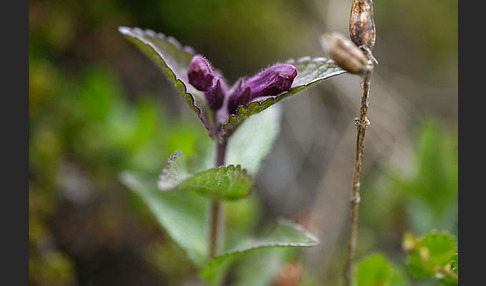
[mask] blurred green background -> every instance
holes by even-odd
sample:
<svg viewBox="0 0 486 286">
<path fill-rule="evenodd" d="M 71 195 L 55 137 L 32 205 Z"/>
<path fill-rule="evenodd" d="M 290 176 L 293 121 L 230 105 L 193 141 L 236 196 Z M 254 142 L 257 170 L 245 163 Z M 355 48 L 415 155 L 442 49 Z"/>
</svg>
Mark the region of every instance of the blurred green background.
<svg viewBox="0 0 486 286">
<path fill-rule="evenodd" d="M 149 28 L 173 37 L 209 58 L 232 84 L 240 76 L 254 74 L 268 65 L 291 58 L 324 56 L 318 41 L 320 33 L 337 31 L 346 35 L 351 1 L 254 0 L 226 1 L 217 0 L 139 1 L 106 0 L 88 1 L 30 0 L 29 5 L 29 279 L 31 285 L 198 285 L 197 273 L 181 250 L 168 239 L 140 199 L 121 185 L 118 179 L 119 171 L 130 169 L 158 175 L 172 152 L 181 150 L 190 157 L 197 145 L 208 141 L 205 130 L 158 68 L 118 32 L 118 26 Z M 446 230 L 457 236 L 457 0 L 391 1 L 374 2 L 377 37 L 374 54 L 378 61 L 373 78 L 369 116 L 371 123 L 366 139 L 360 215 L 358 257 L 375 250 L 383 251 L 397 264 L 402 263 L 401 238 L 406 230 L 421 234 L 433 229 Z M 254 226 L 281 216 L 298 221 L 321 239 L 319 247 L 301 252 L 299 259 L 283 268 L 274 285 L 293 285 L 300 274 L 305 285 L 336 285 L 342 266 L 355 137 L 354 118 L 358 113 L 360 92 L 359 77 L 344 75 L 324 82 L 282 103 L 284 110 L 281 133 L 258 178 L 249 211 L 244 209 L 227 220 Z"/>
</svg>

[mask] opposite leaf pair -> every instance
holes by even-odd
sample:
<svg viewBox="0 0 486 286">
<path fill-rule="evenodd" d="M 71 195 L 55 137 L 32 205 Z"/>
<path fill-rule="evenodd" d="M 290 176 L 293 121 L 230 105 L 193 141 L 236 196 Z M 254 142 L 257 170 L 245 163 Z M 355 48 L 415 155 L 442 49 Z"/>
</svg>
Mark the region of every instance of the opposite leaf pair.
<svg viewBox="0 0 486 286">
<path fill-rule="evenodd" d="M 285 63 L 277 64 L 270 67 L 250 78 L 243 77 L 236 82 L 232 88 L 228 88 L 226 83 L 222 76 L 213 69 L 207 60 L 196 54 L 192 48 L 183 46 L 173 38 L 148 30 L 144 30 L 137 28 L 120 27 L 119 31 L 135 44 L 154 61 L 164 72 L 170 81 L 174 83 L 190 106 L 197 114 L 213 139 L 227 138 L 250 116 L 266 109 L 279 101 L 296 93 L 318 82 L 346 72 L 332 61 L 325 58 L 312 58 L 307 57 L 296 60 L 289 60 Z"/>
<path fill-rule="evenodd" d="M 281 100 L 294 94 L 320 81 L 346 72 L 332 61 L 324 58 L 302 58 L 296 61 L 292 60 L 271 66 L 251 78 L 241 77 L 230 89 L 220 73 L 216 72 L 205 58 L 197 54 L 190 47 L 184 47 L 174 39 L 149 30 L 121 27 L 119 31 L 134 43 L 160 67 L 168 78 L 178 89 L 192 110 L 196 112 L 212 139 L 218 142 L 218 152 L 221 145 L 227 160 L 217 160 L 227 162 L 212 168 L 205 164 L 196 170 L 187 169 L 184 160 L 179 152 L 171 157 L 158 182 L 159 190 L 152 181 L 146 181 L 132 173 L 124 173 L 121 179 L 127 186 L 141 195 L 162 226 L 179 246 L 185 250 L 188 256 L 200 270 L 201 277 L 210 285 L 217 285 L 225 271 L 225 266 L 235 258 L 248 252 L 264 248 L 283 247 L 307 247 L 316 245 L 319 240 L 298 226 L 287 222 L 280 223 L 266 236 L 258 238 L 244 235 L 234 243 L 223 245 L 221 254 L 213 255 L 212 246 L 212 227 L 206 227 L 207 221 L 214 221 L 209 218 L 208 201 L 238 200 L 247 196 L 253 185 L 253 181 L 251 176 L 255 174 L 262 159 L 267 154 L 278 131 L 279 123 L 275 108 L 249 119 L 247 124 L 235 132 L 238 127 L 250 117 L 270 107 Z M 249 122 L 261 116 L 265 116 L 254 122 Z M 232 135 L 232 141 L 227 140 Z"/>
</svg>

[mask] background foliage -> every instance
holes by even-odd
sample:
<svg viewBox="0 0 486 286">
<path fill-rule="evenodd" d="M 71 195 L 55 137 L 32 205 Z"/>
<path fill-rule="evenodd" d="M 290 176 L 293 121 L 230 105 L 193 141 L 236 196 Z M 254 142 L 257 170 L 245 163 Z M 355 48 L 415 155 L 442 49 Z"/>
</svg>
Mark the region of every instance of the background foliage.
<svg viewBox="0 0 486 286">
<path fill-rule="evenodd" d="M 132 1 L 112 0 L 75 2 L 51 0 L 31 0 L 29 6 L 29 276 L 31 285 L 190 285 L 198 281 L 197 273 L 183 253 L 166 235 L 138 196 L 124 188 L 118 179 L 119 171 L 127 169 L 158 175 L 173 152 L 180 149 L 189 158 L 202 144 L 210 144 L 205 131 L 158 69 L 118 32 L 118 26 L 137 26 L 163 32 L 204 54 L 233 82 L 241 75 L 251 75 L 270 64 L 291 58 L 324 56 L 317 39 L 322 32 L 336 31 L 346 34 L 351 1 L 255 1 Z M 375 1 L 375 20 L 378 35 L 374 53 L 378 60 L 372 87 L 369 134 L 366 143 L 358 257 L 363 259 L 372 252 L 379 251 L 395 265 L 405 265 L 406 255 L 401 248 L 403 235 L 409 230 L 420 236 L 434 229 L 447 231 L 457 239 L 457 1 L 412 1 Z M 284 257 L 258 281 L 273 281 L 277 285 L 295 285 L 300 276 L 304 285 L 336 284 L 341 271 L 348 191 L 351 180 L 354 135 L 353 122 L 359 103 L 359 80 L 350 75 L 314 87 L 282 103 L 284 110 L 280 135 L 256 182 L 251 198 L 228 213 L 227 223 L 236 226 L 234 232 L 260 229 L 278 216 L 298 221 L 321 239 L 321 245 L 310 252 L 276 252 L 266 257 Z M 249 256 L 238 262 L 245 266 L 232 273 L 235 277 L 252 273 L 251 262 L 259 258 Z M 429 278 L 420 285 L 437 283 Z"/>
</svg>

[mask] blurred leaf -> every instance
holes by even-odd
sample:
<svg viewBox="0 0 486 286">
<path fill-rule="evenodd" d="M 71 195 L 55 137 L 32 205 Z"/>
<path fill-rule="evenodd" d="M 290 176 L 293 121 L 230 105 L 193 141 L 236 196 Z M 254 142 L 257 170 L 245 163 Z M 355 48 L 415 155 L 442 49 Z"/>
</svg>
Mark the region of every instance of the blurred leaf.
<svg viewBox="0 0 486 286">
<path fill-rule="evenodd" d="M 208 131 L 211 137 L 215 136 L 215 131 L 212 126 L 211 122 L 213 121 L 212 114 L 205 103 L 203 95 L 188 83 L 187 73 L 194 51 L 189 47 L 184 47 L 172 37 L 167 37 L 161 33 L 156 33 L 151 30 L 144 30 L 137 28 L 119 27 L 119 31 L 123 34 L 130 40 L 157 64 L 168 78 L 178 89 L 191 108 L 199 117 Z"/>
<path fill-rule="evenodd" d="M 369 256 L 362 260 L 358 266 L 356 271 L 354 285 L 361 286 L 409 286 L 410 284 L 404 272 L 390 263 L 388 259 L 382 253 L 376 253 Z"/>
<path fill-rule="evenodd" d="M 132 143 L 133 149 L 139 148 L 148 142 L 156 130 L 157 124 L 158 123 L 159 107 L 147 98 L 143 98 L 136 107 L 137 111 L 137 115 L 136 126 L 135 131 L 132 136 Z"/>
<path fill-rule="evenodd" d="M 264 110 L 285 98 L 289 97 L 321 81 L 346 72 L 332 62 L 331 60 L 324 58 L 316 58 L 304 57 L 296 61 L 292 59 L 286 62 L 293 65 L 297 68 L 297 77 L 295 78 L 290 91 L 276 96 L 259 98 L 254 101 L 245 107 L 239 107 L 236 115 L 231 115 L 227 122 L 222 126 L 226 136 L 231 135 L 238 127 L 242 122 L 252 115 L 256 114 Z"/>
<path fill-rule="evenodd" d="M 411 169 L 415 172 L 409 176 L 405 176 L 402 174 L 395 174 L 391 175 L 393 186 L 400 192 L 403 197 L 401 200 L 409 216 L 412 230 L 419 233 L 423 233 L 435 228 L 447 230 L 456 233 L 457 213 L 458 175 L 458 169 L 457 146 L 454 142 L 453 138 L 442 129 L 436 120 L 428 118 L 422 121 L 418 134 L 415 147 L 416 152 L 414 165 Z"/>
<path fill-rule="evenodd" d="M 239 165 L 246 169 L 249 175 L 256 176 L 266 156 L 270 153 L 279 134 L 282 111 L 282 107 L 277 105 L 270 108 L 265 111 L 248 118 L 229 139 L 227 145 L 226 164 Z M 188 158 L 188 165 L 193 172 L 196 172 L 209 169 L 214 167 L 215 151 L 215 146 L 213 141 L 205 140 L 207 138 L 198 138 L 198 143 L 195 152 L 199 155 Z"/>
<path fill-rule="evenodd" d="M 456 253 L 453 257 L 451 263 L 451 270 L 454 272 L 452 273 L 458 274 L 458 253 Z"/>
<path fill-rule="evenodd" d="M 437 272 L 450 264 L 453 257 L 457 251 L 457 247 L 454 238 L 446 232 L 440 233 L 434 231 L 422 237 L 414 248 L 408 255 L 406 259 L 406 265 L 409 272 L 415 279 L 420 280 L 426 279 L 436 274 Z"/>
<path fill-rule="evenodd" d="M 357 286 L 367 286 L 388 285 L 392 272 L 392 268 L 389 264 L 386 258 L 381 254 L 373 254 L 364 259 L 358 266 L 356 274 L 356 278 Z"/>
<path fill-rule="evenodd" d="M 76 96 L 77 104 L 80 104 L 71 112 L 77 112 L 81 110 L 90 115 L 90 118 L 83 118 L 86 120 L 103 121 L 108 115 L 118 97 L 121 92 L 119 88 L 119 84 L 116 82 L 116 78 L 112 75 L 111 71 L 101 66 L 92 66 L 85 73 L 83 81 L 81 84 L 79 92 Z"/>
<path fill-rule="evenodd" d="M 181 152 L 175 152 L 169 159 L 167 167 L 163 170 L 158 182 L 159 188 L 164 191 L 172 190 L 176 191 L 192 191 L 218 200 L 222 199 L 233 200 L 240 199 L 249 195 L 249 190 L 253 187 L 252 179 L 247 172 L 238 165 L 221 166 L 217 168 L 213 168 L 193 174 L 190 174 L 187 169 L 187 163 Z"/>
<path fill-rule="evenodd" d="M 230 138 L 228 143 L 226 161 L 230 164 L 239 164 L 248 171 L 248 173 L 254 176 L 256 175 L 264 159 L 270 152 L 279 133 L 282 110 L 281 106 L 274 106 L 264 112 L 257 114 L 246 120 Z"/>
<path fill-rule="evenodd" d="M 195 174 L 191 177 L 183 181 L 176 189 L 185 189 L 197 192 L 201 194 L 218 200 L 222 199 L 231 200 L 236 200 L 249 196 L 249 190 L 253 187 L 252 178 L 247 173 L 245 169 L 242 169 L 240 165 L 234 166 L 235 165 L 230 165 L 211 169 Z"/>
<path fill-rule="evenodd" d="M 160 190 L 166 191 L 171 190 L 175 188 L 181 184 L 185 179 L 191 176 L 187 169 L 187 165 L 185 156 L 180 151 L 176 151 L 173 155 L 171 155 L 168 161 L 167 166 L 163 169 L 158 181 L 158 186 Z"/>
<path fill-rule="evenodd" d="M 225 239 L 225 245 L 234 245 L 244 237 L 253 231 L 259 223 L 261 219 L 262 211 L 261 200 L 256 195 L 251 195 L 246 198 L 239 200 L 231 200 L 225 201 Z"/>
<path fill-rule="evenodd" d="M 172 132 L 173 134 L 168 140 L 168 152 L 172 153 L 177 150 L 179 150 L 189 158 L 194 157 L 193 154 L 197 154 L 198 157 L 199 155 L 196 149 L 199 147 L 195 146 L 203 143 L 201 141 L 206 139 L 210 140 L 209 139 L 206 134 L 202 134 L 205 136 L 199 136 L 197 130 L 200 130 L 198 125 L 198 129 L 184 127 L 185 126 L 173 126 L 178 128 Z"/>
<path fill-rule="evenodd" d="M 190 259 L 199 267 L 205 263 L 208 256 L 207 243 L 207 236 L 205 227 L 206 217 L 206 200 L 200 196 L 190 192 L 182 191 L 162 191 L 157 188 L 156 180 L 146 179 L 139 175 L 129 172 L 123 172 L 120 176 L 120 180 L 130 189 L 138 193 L 150 209 L 159 223 L 167 232 L 174 242 L 184 249 Z"/>
<path fill-rule="evenodd" d="M 274 247 L 274 248 L 259 249 L 258 251 L 251 252 L 244 255 L 239 260 L 235 269 L 235 275 L 233 285 L 238 286 L 252 285 L 253 286 L 263 286 L 272 285 L 273 281 L 277 278 L 289 257 L 289 248 L 278 248 Z"/>
<path fill-rule="evenodd" d="M 276 247 L 308 247 L 317 245 L 319 243 L 318 239 L 311 234 L 307 232 L 300 226 L 290 222 L 282 220 L 280 220 L 275 228 L 266 236 L 259 238 L 247 238 L 242 240 L 235 246 L 227 248 L 222 255 L 216 257 L 207 265 L 200 272 L 202 278 L 210 285 L 217 285 L 225 268 L 236 258 L 251 251 L 267 248 Z"/>
<path fill-rule="evenodd" d="M 268 235 L 258 238 L 248 238 L 239 242 L 236 246 L 227 248 L 223 256 L 235 255 L 255 249 L 265 247 L 286 247 L 290 246 L 295 247 L 305 247 L 316 246 L 320 241 L 313 235 L 306 231 L 299 225 L 292 222 L 281 219 Z"/>
<path fill-rule="evenodd" d="M 406 273 L 402 270 L 397 268 L 398 267 L 393 267 L 391 277 L 390 277 L 388 285 L 391 286 L 408 286 L 412 285 L 407 277 Z"/>
</svg>

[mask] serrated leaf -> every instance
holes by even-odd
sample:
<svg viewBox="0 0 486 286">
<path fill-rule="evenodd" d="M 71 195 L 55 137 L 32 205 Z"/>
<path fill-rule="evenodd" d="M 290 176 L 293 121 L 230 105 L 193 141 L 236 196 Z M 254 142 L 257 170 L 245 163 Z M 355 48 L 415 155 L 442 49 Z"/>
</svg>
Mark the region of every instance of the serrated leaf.
<svg viewBox="0 0 486 286">
<path fill-rule="evenodd" d="M 271 247 L 309 247 L 317 245 L 319 242 L 317 238 L 298 225 L 288 221 L 280 220 L 275 228 L 266 236 L 259 238 L 248 238 L 242 241 L 236 246 L 227 248 L 222 255 L 216 257 L 206 266 L 200 272 L 201 277 L 211 285 L 216 285 L 219 278 L 220 269 L 225 267 L 236 258 L 248 252 Z"/>
<path fill-rule="evenodd" d="M 151 30 L 144 30 L 137 28 L 120 27 L 119 31 L 135 44 L 157 64 L 177 87 L 189 105 L 202 121 L 208 131 L 210 136 L 214 138 L 218 135 L 228 137 L 236 130 L 239 125 L 249 117 L 264 110 L 283 99 L 292 95 L 318 82 L 346 72 L 344 70 L 335 65 L 333 61 L 323 58 L 315 58 L 305 57 L 296 61 L 292 59 L 286 62 L 295 66 L 297 70 L 297 76 L 294 80 L 290 91 L 275 96 L 258 98 L 247 106 L 239 108 L 237 114 L 229 117 L 223 124 L 222 130 L 216 130 L 215 126 L 214 117 L 208 108 L 203 95 L 198 91 L 188 82 L 187 73 L 191 60 L 195 53 L 193 49 L 189 47 L 184 47 L 178 42 L 174 38 L 168 37 L 161 33 L 156 33 Z"/>
<path fill-rule="evenodd" d="M 453 257 L 451 263 L 451 269 L 453 273 L 458 274 L 458 254 L 456 253 Z"/>
<path fill-rule="evenodd" d="M 433 263 L 441 267 L 443 267 L 449 263 L 457 251 L 457 247 L 454 239 L 451 235 L 446 232 L 433 232 L 423 237 L 420 241 L 421 244 L 429 249 L 431 263 Z"/>
<path fill-rule="evenodd" d="M 239 107 L 236 115 L 232 115 L 223 126 L 223 130 L 225 133 L 225 137 L 231 135 L 238 127 L 242 122 L 252 115 L 256 114 L 264 110 L 285 98 L 289 97 L 321 81 L 343 73 L 345 73 L 345 71 L 339 67 L 331 60 L 324 58 L 316 58 L 304 57 L 296 61 L 292 59 L 286 62 L 295 66 L 297 70 L 297 76 L 294 80 L 290 91 L 281 94 L 276 96 L 259 98 L 254 101 L 245 107 Z"/>
<path fill-rule="evenodd" d="M 186 160 L 181 151 L 176 151 L 170 158 L 167 165 L 163 170 L 158 182 L 159 189 L 163 191 L 191 191 L 218 200 L 224 199 L 227 200 L 237 200 L 248 196 L 250 190 L 253 186 L 253 178 L 239 165 L 221 166 L 217 168 L 212 168 L 192 174 L 188 171 Z"/>
<path fill-rule="evenodd" d="M 206 262 L 208 256 L 207 241 L 207 232 L 205 228 L 207 203 L 207 200 L 198 195 L 191 192 L 181 191 L 162 191 L 157 188 L 157 183 L 155 179 L 151 180 L 131 172 L 123 172 L 120 176 L 121 182 L 130 189 L 136 192 L 143 200 L 147 205 L 159 223 L 165 230 L 176 244 L 178 244 L 195 264 L 200 267 Z"/>
<path fill-rule="evenodd" d="M 157 33 L 149 29 L 145 30 L 138 28 L 119 27 L 119 31 L 131 41 L 143 52 L 153 60 L 162 70 L 167 77 L 178 89 L 190 107 L 198 116 L 208 131 L 211 137 L 216 135 L 212 122 L 213 122 L 212 114 L 209 110 L 205 102 L 203 95 L 190 84 L 187 77 L 187 73 L 191 60 L 195 53 L 193 49 L 189 47 L 181 45 L 178 41 L 171 37 L 167 37 L 161 33 Z"/>
<path fill-rule="evenodd" d="M 247 174 L 246 170 L 242 169 L 240 165 L 234 166 L 235 165 L 230 165 L 211 169 L 195 174 L 178 185 L 177 189 L 181 189 L 193 191 L 212 198 L 218 200 L 224 199 L 229 200 L 237 200 L 248 196 L 250 190 L 253 186 L 252 178 Z"/>
<path fill-rule="evenodd" d="M 373 254 L 364 259 L 359 265 L 357 269 L 356 276 L 356 280 L 357 286 L 364 286 L 387 285 L 392 274 L 392 268 L 389 263 L 387 259 L 381 254 Z"/>
<path fill-rule="evenodd" d="M 448 265 L 457 251 L 457 247 L 454 238 L 446 232 L 432 232 L 422 237 L 418 243 L 418 246 L 406 257 L 406 265 L 409 272 L 415 279 L 420 280 L 426 279 L 436 274 L 438 270 Z"/>
</svg>

